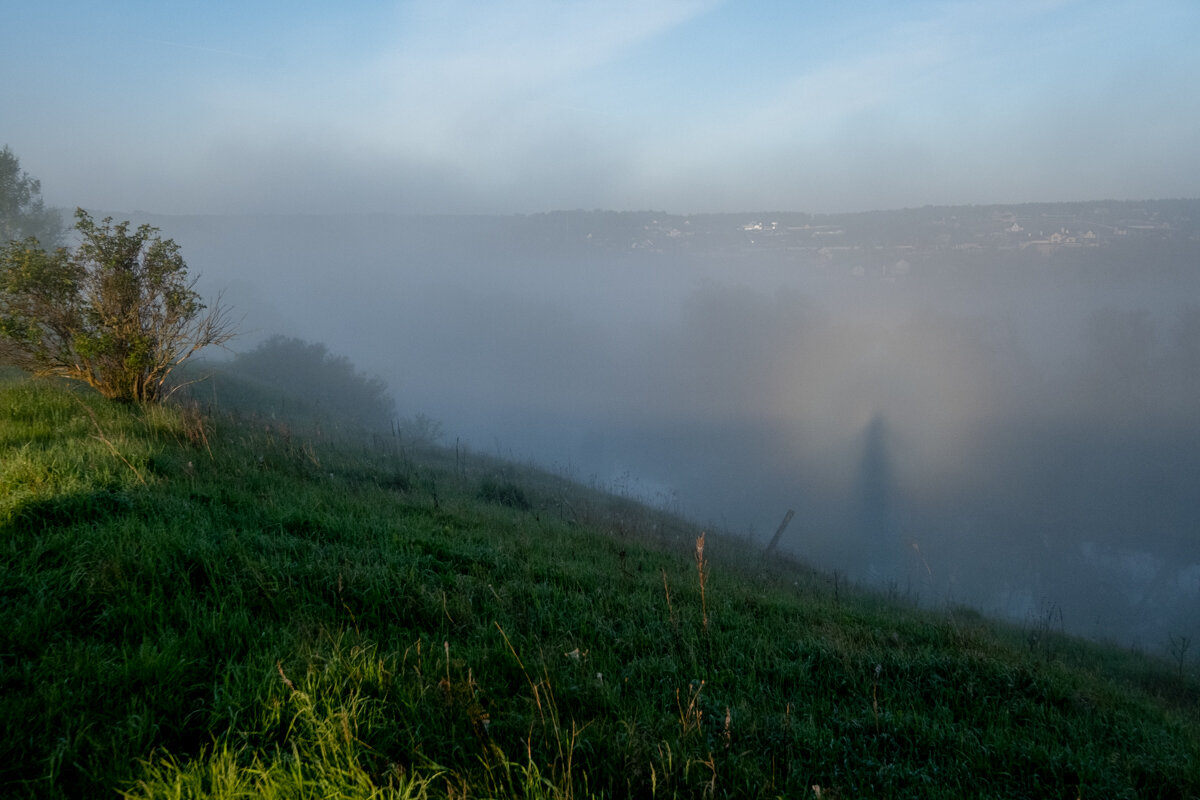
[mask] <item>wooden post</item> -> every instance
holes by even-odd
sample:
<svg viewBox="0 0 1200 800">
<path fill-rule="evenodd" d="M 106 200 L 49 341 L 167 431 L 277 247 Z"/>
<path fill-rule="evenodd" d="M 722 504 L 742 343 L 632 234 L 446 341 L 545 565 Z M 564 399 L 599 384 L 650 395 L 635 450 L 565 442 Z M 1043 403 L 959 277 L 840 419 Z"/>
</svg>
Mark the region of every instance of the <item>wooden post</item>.
<svg viewBox="0 0 1200 800">
<path fill-rule="evenodd" d="M 769 556 L 773 554 L 781 537 L 794 515 L 794 511 L 789 509 L 786 513 L 782 521 L 774 535 L 764 554 L 765 556 Z"/>
</svg>

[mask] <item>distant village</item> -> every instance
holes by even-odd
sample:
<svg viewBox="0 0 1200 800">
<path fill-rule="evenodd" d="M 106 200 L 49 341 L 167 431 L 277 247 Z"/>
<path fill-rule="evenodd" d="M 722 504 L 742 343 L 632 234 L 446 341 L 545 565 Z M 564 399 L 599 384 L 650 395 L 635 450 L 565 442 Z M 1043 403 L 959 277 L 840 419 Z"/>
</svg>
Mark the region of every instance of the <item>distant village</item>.
<svg viewBox="0 0 1200 800">
<path fill-rule="evenodd" d="M 540 241 L 589 250 L 716 255 L 775 255 L 808 263 L 840 263 L 860 266 L 882 264 L 890 275 L 902 276 L 914 263 L 951 254 L 982 253 L 992 254 L 1017 253 L 1048 256 L 1078 250 L 1174 243 L 1200 246 L 1200 200 L 1134 201 L 941 207 L 827 215 L 794 213 L 672 215 L 650 212 L 570 211 L 525 216 L 521 219 L 536 226 Z"/>
</svg>

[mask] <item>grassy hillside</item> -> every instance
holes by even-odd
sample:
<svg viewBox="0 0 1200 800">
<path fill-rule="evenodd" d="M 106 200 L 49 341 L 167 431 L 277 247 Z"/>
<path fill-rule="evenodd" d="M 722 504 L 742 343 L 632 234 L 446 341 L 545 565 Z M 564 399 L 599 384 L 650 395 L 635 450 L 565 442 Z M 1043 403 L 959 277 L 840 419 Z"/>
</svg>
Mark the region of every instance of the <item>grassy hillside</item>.
<svg viewBox="0 0 1200 800">
<path fill-rule="evenodd" d="M 87 393 L 20 379 L 0 380 L 0 795 L 51 797 L 993 797 L 1200 797 L 1200 704 L 1195 680 L 1173 666 L 1039 631 L 1007 629 L 965 612 L 933 613 L 887 604 L 785 561 L 762 564 L 727 541 L 706 536 L 702 550 L 685 522 L 537 474 L 453 451 L 419 464 L 393 443 L 302 437 L 278 421 L 115 406 Z"/>
</svg>

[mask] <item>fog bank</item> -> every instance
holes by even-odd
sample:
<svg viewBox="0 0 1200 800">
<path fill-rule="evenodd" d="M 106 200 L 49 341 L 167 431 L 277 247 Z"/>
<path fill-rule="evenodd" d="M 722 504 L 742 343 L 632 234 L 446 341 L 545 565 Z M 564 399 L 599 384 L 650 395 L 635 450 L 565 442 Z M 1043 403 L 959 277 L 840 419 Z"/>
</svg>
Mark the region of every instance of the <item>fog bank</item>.
<svg viewBox="0 0 1200 800">
<path fill-rule="evenodd" d="M 389 382 L 401 414 L 426 413 L 470 446 L 552 467 L 680 508 L 688 515 L 765 540 L 788 508 L 798 512 L 782 544 L 815 564 L 934 603 L 963 602 L 1029 622 L 1059 616 L 1067 629 L 1159 648 L 1168 634 L 1199 634 L 1193 612 L 1200 590 L 1200 273 L 1195 201 L 1173 203 L 937 209 L 824 218 L 805 215 L 729 215 L 706 217 L 578 212 L 524 217 L 150 217 L 179 244 L 207 294 L 220 289 L 247 319 L 243 349 L 275 332 L 321 342 Z"/>
</svg>

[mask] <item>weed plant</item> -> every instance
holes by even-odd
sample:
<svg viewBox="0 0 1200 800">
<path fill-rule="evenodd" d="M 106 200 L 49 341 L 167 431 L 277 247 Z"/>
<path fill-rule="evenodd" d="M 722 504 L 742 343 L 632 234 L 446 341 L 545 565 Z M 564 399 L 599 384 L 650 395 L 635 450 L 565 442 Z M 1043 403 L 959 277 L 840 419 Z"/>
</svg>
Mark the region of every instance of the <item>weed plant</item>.
<svg viewBox="0 0 1200 800">
<path fill-rule="evenodd" d="M 1171 665 L 1063 637 L 1053 659 L 1025 645 L 1021 633 L 970 614 L 939 614 L 890 604 L 833 582 L 783 558 L 764 565 L 725 538 L 688 529 L 685 522 L 625 502 L 605 507 L 597 494 L 509 471 L 526 505 L 486 496 L 456 450 L 438 463 L 415 465 L 383 446 L 299 438 L 278 421 L 203 415 L 186 408 L 126 408 L 60 385 L 12 379 L 0 384 L 0 795 L 16 797 L 238 798 L 931 797 L 1194 797 L 1200 795 L 1200 718 L 1195 679 Z"/>
</svg>

